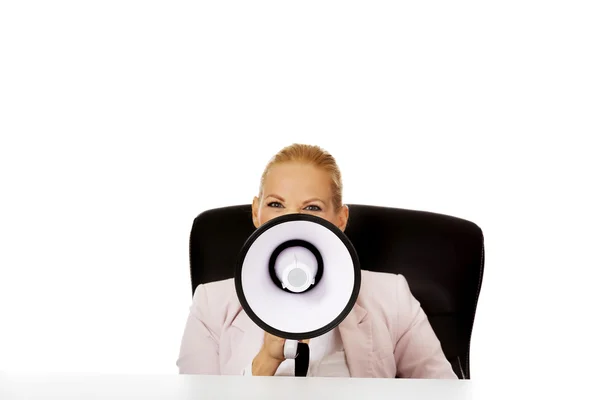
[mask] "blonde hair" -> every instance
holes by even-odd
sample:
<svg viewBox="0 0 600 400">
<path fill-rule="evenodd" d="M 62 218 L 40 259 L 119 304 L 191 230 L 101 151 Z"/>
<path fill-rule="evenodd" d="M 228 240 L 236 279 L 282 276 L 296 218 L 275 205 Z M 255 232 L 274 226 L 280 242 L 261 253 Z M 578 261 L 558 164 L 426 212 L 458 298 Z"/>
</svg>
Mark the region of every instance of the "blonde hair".
<svg viewBox="0 0 600 400">
<path fill-rule="evenodd" d="M 287 162 L 303 162 L 321 169 L 329 173 L 331 180 L 332 200 L 335 210 L 338 211 L 342 208 L 342 192 L 343 188 L 340 170 L 334 157 L 329 153 L 319 146 L 313 145 L 295 143 L 281 149 L 277 154 L 273 156 L 267 165 L 261 177 L 258 197 L 261 198 L 263 194 L 263 188 L 265 179 L 272 166 L 277 164 Z"/>
</svg>

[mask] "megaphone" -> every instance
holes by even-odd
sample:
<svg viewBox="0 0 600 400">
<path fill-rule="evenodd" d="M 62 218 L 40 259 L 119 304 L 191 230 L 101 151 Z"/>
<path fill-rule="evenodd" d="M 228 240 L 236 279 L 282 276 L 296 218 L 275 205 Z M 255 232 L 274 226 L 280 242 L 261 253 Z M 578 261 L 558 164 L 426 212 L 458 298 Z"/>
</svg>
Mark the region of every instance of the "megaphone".
<svg viewBox="0 0 600 400">
<path fill-rule="evenodd" d="M 357 253 L 349 238 L 336 226 L 323 218 L 308 214 L 285 214 L 268 221 L 255 230 L 245 242 L 239 254 L 234 276 L 236 292 L 242 307 L 252 321 L 265 331 L 275 336 L 286 339 L 286 353 L 288 343 L 316 337 L 324 334 L 338 326 L 350 312 L 357 299 L 361 283 L 361 270 Z"/>
</svg>

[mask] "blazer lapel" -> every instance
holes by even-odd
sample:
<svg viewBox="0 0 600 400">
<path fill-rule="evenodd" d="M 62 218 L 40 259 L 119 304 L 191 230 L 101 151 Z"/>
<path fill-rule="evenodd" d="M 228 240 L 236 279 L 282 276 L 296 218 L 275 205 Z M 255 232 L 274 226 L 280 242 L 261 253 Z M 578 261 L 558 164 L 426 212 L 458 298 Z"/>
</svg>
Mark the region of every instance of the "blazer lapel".
<svg viewBox="0 0 600 400">
<path fill-rule="evenodd" d="M 262 346 L 264 337 L 264 333 L 248 316 L 244 310 L 240 308 L 239 312 L 233 317 L 228 336 L 230 356 L 227 367 L 235 373 L 248 365 L 256 355 Z"/>
<path fill-rule="evenodd" d="M 373 339 L 371 321 L 366 309 L 355 303 L 354 307 L 348 315 L 339 325 L 340 336 L 343 344 L 351 377 L 367 377 L 372 375 Z"/>
<path fill-rule="evenodd" d="M 237 314 L 234 315 L 232 319 L 231 326 L 235 327 L 239 329 L 243 332 L 252 331 L 255 327 L 254 323 L 243 309 L 240 307 Z"/>
</svg>

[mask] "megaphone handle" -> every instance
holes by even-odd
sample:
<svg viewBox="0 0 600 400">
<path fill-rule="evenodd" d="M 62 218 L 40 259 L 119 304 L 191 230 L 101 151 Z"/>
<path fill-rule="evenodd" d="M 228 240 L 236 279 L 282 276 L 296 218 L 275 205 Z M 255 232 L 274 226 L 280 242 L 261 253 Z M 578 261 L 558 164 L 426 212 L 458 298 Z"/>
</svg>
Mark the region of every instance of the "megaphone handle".
<svg viewBox="0 0 600 400">
<path fill-rule="evenodd" d="M 298 345 L 298 353 L 295 359 L 295 376 L 306 377 L 307 375 L 309 364 L 310 352 L 308 344 L 300 342 Z"/>
<path fill-rule="evenodd" d="M 284 348 L 283 350 L 285 359 L 294 359 L 297 357 L 298 353 L 298 343 L 300 343 L 296 340 L 286 339 L 284 344 Z"/>
<path fill-rule="evenodd" d="M 296 340 L 286 339 L 284 346 L 284 359 L 295 359 L 295 376 L 307 376 L 308 367 L 309 365 L 310 351 L 307 343 L 301 343 Z"/>
</svg>

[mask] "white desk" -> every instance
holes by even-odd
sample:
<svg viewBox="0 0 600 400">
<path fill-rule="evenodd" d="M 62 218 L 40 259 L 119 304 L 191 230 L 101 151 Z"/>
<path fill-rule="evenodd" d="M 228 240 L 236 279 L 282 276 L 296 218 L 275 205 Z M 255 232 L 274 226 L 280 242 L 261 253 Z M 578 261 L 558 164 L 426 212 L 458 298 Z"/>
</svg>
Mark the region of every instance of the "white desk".
<svg viewBox="0 0 600 400">
<path fill-rule="evenodd" d="M 114 399 L 171 399 L 175 400 L 194 399 L 258 399 L 262 400 L 277 399 L 317 399 L 332 400 L 355 399 L 467 400 L 516 398 L 521 399 L 544 398 L 548 395 L 554 398 L 600 399 L 598 389 L 590 386 L 591 391 L 576 385 L 563 386 L 562 392 L 554 379 L 543 382 L 513 382 L 507 379 L 500 379 L 493 383 L 461 380 L 422 380 L 355 378 L 313 378 L 275 377 L 212 376 L 148 375 L 104 375 L 100 376 L 80 375 L 65 376 L 55 375 L 50 376 L 18 374 L 20 375 L 4 374 L 0 376 L 0 400 L 30 399 L 93 400 Z"/>
</svg>

